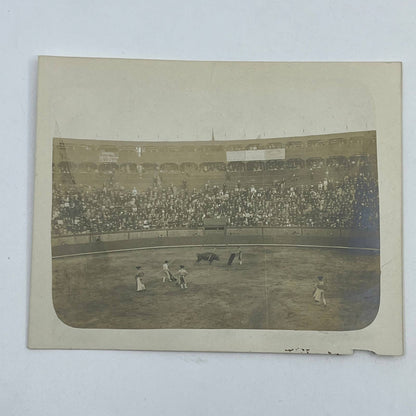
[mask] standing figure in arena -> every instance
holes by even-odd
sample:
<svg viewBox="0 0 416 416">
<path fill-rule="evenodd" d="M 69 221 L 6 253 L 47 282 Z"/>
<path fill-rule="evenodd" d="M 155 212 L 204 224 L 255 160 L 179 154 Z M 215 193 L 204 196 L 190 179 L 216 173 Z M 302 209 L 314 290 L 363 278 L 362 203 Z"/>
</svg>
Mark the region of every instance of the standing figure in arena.
<svg viewBox="0 0 416 416">
<path fill-rule="evenodd" d="M 319 304 L 323 304 L 326 308 L 327 304 L 325 294 L 326 284 L 325 284 L 323 276 L 317 276 L 317 281 L 314 286 L 313 297 L 314 301 Z"/>
<path fill-rule="evenodd" d="M 228 266 L 231 266 L 235 258 L 237 257 L 238 260 L 240 265 L 242 265 L 242 251 L 240 247 L 238 247 L 236 252 L 233 252 L 231 253 L 227 263 Z"/>
<path fill-rule="evenodd" d="M 178 273 L 179 277 L 179 281 L 181 289 L 187 289 L 187 283 L 185 279 L 185 278 L 188 274 L 189 273 L 185 270 L 184 265 L 181 265 L 179 270 Z"/>
<path fill-rule="evenodd" d="M 141 266 L 136 266 L 137 272 L 135 277 L 136 281 L 136 290 L 137 292 L 142 291 L 146 289 L 142 279 L 144 277 L 144 273 L 145 272 L 141 271 L 140 272 Z"/>
<path fill-rule="evenodd" d="M 227 262 L 227 266 L 231 266 L 236 256 L 236 253 L 232 252 L 230 255 L 230 256 Z"/>
<path fill-rule="evenodd" d="M 162 279 L 165 283 L 167 278 L 169 282 L 174 280 L 174 278 L 172 274 L 169 269 L 168 260 L 165 260 L 165 261 L 162 267 L 163 274 L 163 278 Z"/>
<path fill-rule="evenodd" d="M 236 255 L 237 253 L 238 260 L 240 265 L 242 265 L 242 261 L 243 255 L 241 248 L 242 247 L 238 247 L 237 251 Z"/>
</svg>

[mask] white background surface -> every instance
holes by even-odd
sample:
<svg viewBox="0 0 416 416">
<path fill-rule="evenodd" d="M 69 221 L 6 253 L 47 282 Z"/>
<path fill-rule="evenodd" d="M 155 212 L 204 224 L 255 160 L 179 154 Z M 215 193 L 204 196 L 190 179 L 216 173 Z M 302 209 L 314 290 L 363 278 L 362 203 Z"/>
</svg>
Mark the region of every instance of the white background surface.
<svg viewBox="0 0 416 416">
<path fill-rule="evenodd" d="M 414 143 L 416 105 L 414 100 L 416 81 L 416 2 L 375 0 L 256 1 L 198 0 L 154 1 L 2 0 L 0 4 L 1 97 L 0 128 L 2 145 L 0 169 L 1 220 L 0 337 L 0 414 L 9 415 L 255 415 L 352 415 L 416 415 L 415 261 L 414 216 L 415 167 L 416 149 Z M 403 110 L 404 132 L 404 224 L 406 353 L 404 357 L 378 357 L 366 351 L 345 357 L 323 356 L 174 353 L 111 351 L 30 351 L 26 347 L 30 266 L 35 130 L 36 55 L 48 55 L 212 60 L 331 61 L 403 61 L 404 91 Z"/>
</svg>

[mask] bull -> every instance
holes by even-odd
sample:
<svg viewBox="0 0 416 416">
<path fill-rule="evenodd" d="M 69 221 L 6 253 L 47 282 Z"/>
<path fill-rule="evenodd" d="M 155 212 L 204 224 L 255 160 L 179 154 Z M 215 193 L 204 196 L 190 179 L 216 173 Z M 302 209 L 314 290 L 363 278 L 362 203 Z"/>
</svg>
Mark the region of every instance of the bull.
<svg viewBox="0 0 416 416">
<path fill-rule="evenodd" d="M 205 252 L 203 253 L 198 253 L 197 256 L 197 263 L 198 263 L 202 260 L 208 261 L 210 265 L 214 261 L 219 261 L 220 259 L 218 255 L 212 252 Z"/>
</svg>

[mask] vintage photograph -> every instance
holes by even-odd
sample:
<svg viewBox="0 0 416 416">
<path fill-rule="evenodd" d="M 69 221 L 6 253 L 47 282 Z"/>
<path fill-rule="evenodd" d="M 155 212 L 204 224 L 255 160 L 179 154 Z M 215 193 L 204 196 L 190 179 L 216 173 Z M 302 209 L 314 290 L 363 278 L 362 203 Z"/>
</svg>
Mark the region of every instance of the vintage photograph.
<svg viewBox="0 0 416 416">
<path fill-rule="evenodd" d="M 380 296 L 379 211 L 376 130 L 286 138 L 256 138 L 217 140 L 214 129 L 208 141 L 144 141 L 136 142 L 54 138 L 51 233 L 53 263 L 53 304 L 58 317 L 66 324 L 78 328 L 128 328 L 275 329 L 343 331 L 360 329 L 369 325 L 377 315 Z"/>
<path fill-rule="evenodd" d="M 85 348 L 179 351 L 210 351 L 351 354 L 357 348 L 381 354 L 401 354 L 403 350 L 401 272 L 401 65 L 393 63 L 326 63 L 218 62 L 40 57 L 39 74 L 35 201 L 29 335 L 30 348 Z"/>
</svg>

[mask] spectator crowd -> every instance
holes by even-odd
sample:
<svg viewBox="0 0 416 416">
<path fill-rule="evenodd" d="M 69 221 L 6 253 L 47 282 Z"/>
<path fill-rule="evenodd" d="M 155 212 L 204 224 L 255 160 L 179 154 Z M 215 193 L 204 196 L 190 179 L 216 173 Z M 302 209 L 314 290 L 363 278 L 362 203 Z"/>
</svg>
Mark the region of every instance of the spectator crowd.
<svg viewBox="0 0 416 416">
<path fill-rule="evenodd" d="M 53 194 L 52 223 L 52 235 L 58 235 L 156 229 L 189 228 L 203 227 L 205 218 L 224 218 L 228 226 L 272 226 L 291 227 L 295 226 L 364 229 L 377 229 L 379 222 L 379 209 L 377 180 L 371 176 L 361 173 L 355 176 L 346 176 L 342 181 L 334 182 L 325 179 L 317 184 L 289 186 L 284 182 L 276 182 L 271 186 L 233 185 L 213 186 L 208 183 L 201 189 L 177 188 L 173 186 L 165 188 L 155 185 L 144 192 L 124 188 L 116 183 L 98 188 L 85 185 L 54 185 Z"/>
</svg>

